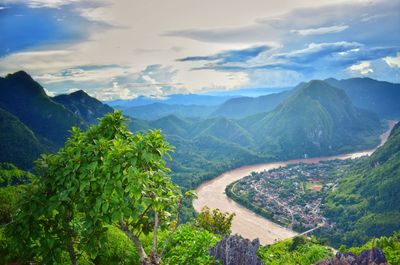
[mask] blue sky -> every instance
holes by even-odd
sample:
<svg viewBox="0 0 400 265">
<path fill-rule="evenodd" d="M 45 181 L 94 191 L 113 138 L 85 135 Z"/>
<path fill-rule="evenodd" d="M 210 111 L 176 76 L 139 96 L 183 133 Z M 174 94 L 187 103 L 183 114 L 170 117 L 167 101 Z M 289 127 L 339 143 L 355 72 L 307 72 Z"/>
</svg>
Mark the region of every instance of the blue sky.
<svg viewBox="0 0 400 265">
<path fill-rule="evenodd" d="M 400 82 L 400 0 L 365 1 L 361 0 L 348 1 L 334 0 L 271 1 L 265 0 L 237 1 L 219 0 L 189 1 L 173 0 L 169 1 L 109 0 L 86 1 L 70 0 L 0 0 L 0 72 L 2 76 L 21 69 L 31 74 L 52 94 L 67 93 L 81 88 L 101 99 L 132 98 L 140 95 L 160 97 L 175 93 L 197 93 L 206 91 L 264 87 L 288 87 L 311 79 L 369 77 L 392 82 Z"/>
</svg>

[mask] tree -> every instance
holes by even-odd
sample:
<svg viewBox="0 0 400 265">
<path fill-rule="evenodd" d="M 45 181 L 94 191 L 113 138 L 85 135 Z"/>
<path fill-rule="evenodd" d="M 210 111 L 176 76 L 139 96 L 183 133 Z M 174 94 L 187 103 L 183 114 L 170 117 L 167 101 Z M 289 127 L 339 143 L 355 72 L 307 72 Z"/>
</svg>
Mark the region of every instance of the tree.
<svg viewBox="0 0 400 265">
<path fill-rule="evenodd" d="M 206 205 L 197 216 L 194 222 L 194 227 L 202 228 L 212 233 L 221 235 L 225 235 L 230 234 L 231 230 L 232 221 L 235 215 L 234 213 L 230 214 L 227 212 L 222 212 L 218 209 L 214 209 L 212 212 Z"/>
<path fill-rule="evenodd" d="M 171 225 L 177 210 L 180 193 L 178 188 L 171 181 L 164 157 L 169 155 L 171 148 L 160 131 L 155 130 L 134 135 L 127 129 L 121 112 L 117 111 L 102 118 L 99 125 L 94 125 L 84 132 L 75 127 L 71 130 L 72 135 L 57 154 L 45 155 L 37 162 L 37 170 L 40 177 L 27 197 L 21 211 L 16 217 L 13 234 L 23 239 L 24 246 L 32 246 L 29 253 L 31 258 L 40 256 L 45 264 L 59 263 L 63 252 L 68 252 L 72 264 L 78 264 L 79 252 L 85 252 L 95 259 L 100 243 L 99 239 L 104 232 L 106 223 L 115 225 L 129 237 L 139 254 L 141 264 L 159 264 L 161 259 L 157 251 L 157 229 Z M 147 234 L 153 232 L 153 244 L 150 254 L 146 253 L 139 238 L 142 233 Z"/>
</svg>

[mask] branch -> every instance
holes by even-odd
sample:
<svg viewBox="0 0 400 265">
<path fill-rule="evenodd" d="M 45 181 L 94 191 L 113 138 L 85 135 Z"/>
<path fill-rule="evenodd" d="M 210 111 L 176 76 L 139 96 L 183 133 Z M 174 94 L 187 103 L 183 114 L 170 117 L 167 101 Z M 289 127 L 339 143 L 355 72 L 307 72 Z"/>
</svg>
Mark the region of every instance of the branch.
<svg viewBox="0 0 400 265">
<path fill-rule="evenodd" d="M 141 264 L 145 264 L 145 263 L 148 259 L 148 257 L 144 250 L 142 245 L 138 237 L 137 237 L 129 230 L 128 226 L 121 221 L 120 222 L 119 227 L 128 237 L 134 244 L 137 250 L 140 257 L 140 260 Z"/>
<path fill-rule="evenodd" d="M 159 218 L 158 217 L 158 213 L 156 210 L 155 215 L 154 227 L 153 238 L 152 254 L 151 252 L 152 256 L 155 256 L 156 255 L 157 247 L 157 231 Z"/>
</svg>

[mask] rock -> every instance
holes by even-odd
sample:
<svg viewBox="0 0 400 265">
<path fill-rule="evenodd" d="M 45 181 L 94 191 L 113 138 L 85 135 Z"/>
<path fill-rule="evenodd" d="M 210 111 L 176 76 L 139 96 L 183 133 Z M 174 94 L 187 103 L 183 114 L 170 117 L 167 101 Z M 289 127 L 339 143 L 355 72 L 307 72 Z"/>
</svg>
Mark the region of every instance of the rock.
<svg viewBox="0 0 400 265">
<path fill-rule="evenodd" d="M 388 264 L 386 260 L 385 256 L 381 249 L 377 248 L 362 251 L 360 255 L 356 256 L 352 253 L 349 252 L 343 253 L 338 252 L 334 258 L 318 262 L 316 265 L 384 265 Z"/>
<path fill-rule="evenodd" d="M 236 235 L 228 235 L 223 238 L 217 245 L 209 250 L 210 255 L 215 257 L 215 259 L 220 261 L 222 265 L 262 265 L 262 261 L 258 258 L 257 253 L 260 244 L 258 238 L 252 241 L 245 239 L 240 236 Z"/>
</svg>

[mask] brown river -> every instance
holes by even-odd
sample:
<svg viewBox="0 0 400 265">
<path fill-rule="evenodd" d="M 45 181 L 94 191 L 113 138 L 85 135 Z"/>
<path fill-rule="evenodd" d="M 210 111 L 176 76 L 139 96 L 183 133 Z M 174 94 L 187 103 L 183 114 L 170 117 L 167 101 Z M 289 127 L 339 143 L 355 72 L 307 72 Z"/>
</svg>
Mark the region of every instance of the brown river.
<svg viewBox="0 0 400 265">
<path fill-rule="evenodd" d="M 228 171 L 211 180 L 204 183 L 196 189 L 198 197 L 193 203 L 194 209 L 199 212 L 204 206 L 208 206 L 211 210 L 217 208 L 223 211 L 236 214 L 233 220 L 232 229 L 232 234 L 239 234 L 245 238 L 252 239 L 259 238 L 261 244 L 270 244 L 283 239 L 290 238 L 298 234 L 294 231 L 279 225 L 256 214 L 227 197 L 225 193 L 225 186 L 248 175 L 252 172 L 258 172 L 284 166 L 295 163 L 317 163 L 321 161 L 340 159 L 355 158 L 372 154 L 376 149 L 363 151 L 326 157 L 319 157 L 268 163 L 245 166 Z M 389 121 L 389 129 L 381 135 L 381 145 L 386 141 L 396 121 Z"/>
</svg>

